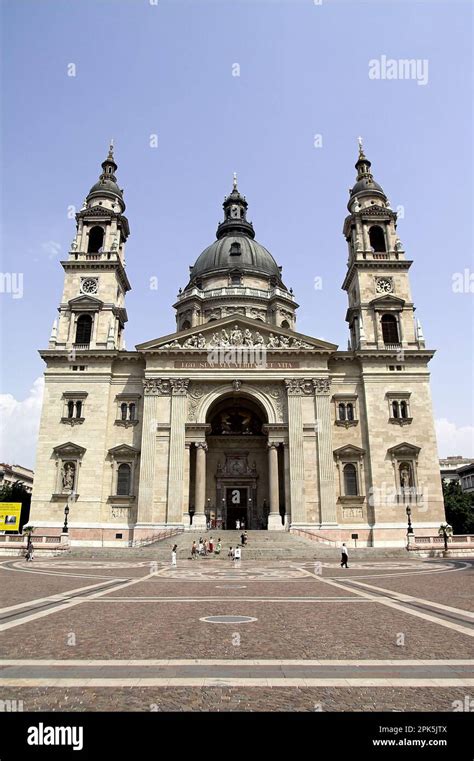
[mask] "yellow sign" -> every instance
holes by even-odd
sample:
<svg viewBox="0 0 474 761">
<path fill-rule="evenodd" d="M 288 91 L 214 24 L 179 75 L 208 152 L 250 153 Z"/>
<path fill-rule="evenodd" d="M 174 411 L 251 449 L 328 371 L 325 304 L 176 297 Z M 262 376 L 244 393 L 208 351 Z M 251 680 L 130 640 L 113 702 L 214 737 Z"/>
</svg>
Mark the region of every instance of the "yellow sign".
<svg viewBox="0 0 474 761">
<path fill-rule="evenodd" d="M 7 502 L 1 503 L 0 501 L 0 531 L 19 531 L 20 521 L 20 517 L 22 505 L 21 503 L 11 503 Z"/>
</svg>

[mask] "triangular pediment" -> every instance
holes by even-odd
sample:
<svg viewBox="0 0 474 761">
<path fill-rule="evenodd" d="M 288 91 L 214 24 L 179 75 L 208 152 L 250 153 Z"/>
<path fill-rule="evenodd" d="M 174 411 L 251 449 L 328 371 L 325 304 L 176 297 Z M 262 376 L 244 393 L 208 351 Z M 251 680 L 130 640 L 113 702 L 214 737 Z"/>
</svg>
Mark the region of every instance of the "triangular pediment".
<svg viewBox="0 0 474 761">
<path fill-rule="evenodd" d="M 265 346 L 268 351 L 305 351 L 312 350 L 320 352 L 329 353 L 337 351 L 337 345 L 308 336 L 289 329 L 279 327 L 248 317 L 230 315 L 218 320 L 213 321 L 140 344 L 135 347 L 139 351 L 147 352 L 157 350 L 184 351 L 204 351 L 221 346 Z"/>
<path fill-rule="evenodd" d="M 82 457 L 87 450 L 81 446 L 69 441 L 63 444 L 56 446 L 53 450 L 53 452 L 56 456 L 64 458 L 67 457 Z"/>
<path fill-rule="evenodd" d="M 365 454 L 365 449 L 359 447 L 355 445 L 346 445 L 334 450 L 333 454 L 336 458 L 340 458 L 361 457 Z"/>
<path fill-rule="evenodd" d="M 407 457 L 411 456 L 413 457 L 417 456 L 421 449 L 420 447 L 411 444 L 407 442 L 403 442 L 388 449 L 387 451 L 392 455 L 399 457 Z"/>
<path fill-rule="evenodd" d="M 108 450 L 108 454 L 114 458 L 121 457 L 129 457 L 133 458 L 137 457 L 139 453 L 138 449 L 132 446 L 125 444 L 120 444 Z"/>
<path fill-rule="evenodd" d="M 392 295 L 388 294 L 386 295 L 382 295 L 374 299 L 370 302 L 370 306 L 383 309 L 388 308 L 395 308 L 400 309 L 404 307 L 405 301 L 399 297 Z"/>
<path fill-rule="evenodd" d="M 83 294 L 68 301 L 68 304 L 71 309 L 76 310 L 80 309 L 85 310 L 96 310 L 101 309 L 103 305 L 103 301 L 99 299 L 89 295 Z"/>
</svg>

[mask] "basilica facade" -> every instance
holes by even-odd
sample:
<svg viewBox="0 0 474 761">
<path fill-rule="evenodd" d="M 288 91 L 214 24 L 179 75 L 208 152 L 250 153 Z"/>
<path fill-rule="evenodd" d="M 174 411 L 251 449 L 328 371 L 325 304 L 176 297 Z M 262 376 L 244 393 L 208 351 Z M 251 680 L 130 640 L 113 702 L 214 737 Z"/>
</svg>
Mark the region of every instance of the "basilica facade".
<svg viewBox="0 0 474 761">
<path fill-rule="evenodd" d="M 297 331 L 295 295 L 285 286 L 281 268 L 268 250 L 255 240 L 254 226 L 247 220 L 247 202 L 234 180 L 214 242 L 199 255 L 175 304 L 176 331 L 138 345 L 133 351 L 125 350 L 126 296 L 131 287 L 125 269 L 125 248 L 130 233 L 112 145 L 99 175 L 76 217 L 76 232 L 64 268 L 64 290 L 47 348 L 40 353 L 47 366 L 30 521 L 44 533 L 61 534 L 67 507 L 71 543 L 95 546 L 129 545 L 150 541 L 163 529 L 245 528 L 278 531 L 310 532 L 332 542 L 357 540 L 358 546 L 402 546 L 407 540 L 407 511 L 417 537 L 436 533 L 444 514 L 427 365 L 435 352 L 427 348 L 410 291 L 409 274 L 411 263 L 397 234 L 397 218 L 360 145 L 355 183 L 351 190 L 343 231 L 348 251 L 347 270 L 342 287 L 347 293 L 348 345 L 346 349 Z"/>
</svg>

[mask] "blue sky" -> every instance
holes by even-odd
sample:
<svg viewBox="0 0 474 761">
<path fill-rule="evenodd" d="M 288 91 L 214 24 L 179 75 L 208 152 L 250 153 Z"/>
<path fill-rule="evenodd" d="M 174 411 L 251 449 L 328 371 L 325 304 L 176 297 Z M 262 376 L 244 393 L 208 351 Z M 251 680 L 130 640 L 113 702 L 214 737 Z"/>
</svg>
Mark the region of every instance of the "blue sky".
<svg viewBox="0 0 474 761">
<path fill-rule="evenodd" d="M 453 293 L 453 274 L 474 272 L 472 219 L 473 197 L 472 148 L 472 6 L 470 2 L 346 2 L 302 0 L 191 0 L 86 0 L 10 0 L 3 3 L 1 170 L 2 273 L 23 273 L 23 298 L 0 292 L 3 352 L 0 390 L 19 416 L 27 413 L 33 385 L 44 369 L 36 349 L 45 348 L 61 295 L 63 272 L 58 262 L 65 257 L 75 228 L 67 206 L 80 206 L 91 185 L 97 180 L 110 136 L 115 138 L 119 185 L 124 188 L 131 233 L 127 249 L 127 271 L 133 290 L 127 297 L 127 348 L 175 329 L 173 304 L 178 288 L 187 284 L 188 267 L 214 238 L 224 195 L 230 190 L 233 170 L 238 172 L 240 190 L 246 194 L 257 239 L 274 254 L 299 303 L 298 330 L 347 347 L 346 295 L 340 288 L 346 270 L 347 248 L 341 232 L 357 153 L 356 136 L 361 135 L 375 175 L 395 207 L 405 208 L 397 229 L 410 259 L 413 296 L 429 347 L 439 350 L 431 364 L 435 417 L 449 422 L 444 447 L 467 447 L 473 421 L 472 292 Z M 369 79 L 369 60 L 383 57 L 428 60 L 428 81 Z M 5 440 L 0 459 L 20 459 L 18 445 Z M 323 278 L 323 290 L 314 290 L 315 276 Z M 152 134 L 158 134 L 158 148 L 149 147 Z M 158 277 L 158 291 L 148 287 L 152 277 Z M 314 147 L 314 135 L 322 135 L 322 147 Z M 70 63 L 76 66 L 76 77 L 67 76 Z"/>
</svg>

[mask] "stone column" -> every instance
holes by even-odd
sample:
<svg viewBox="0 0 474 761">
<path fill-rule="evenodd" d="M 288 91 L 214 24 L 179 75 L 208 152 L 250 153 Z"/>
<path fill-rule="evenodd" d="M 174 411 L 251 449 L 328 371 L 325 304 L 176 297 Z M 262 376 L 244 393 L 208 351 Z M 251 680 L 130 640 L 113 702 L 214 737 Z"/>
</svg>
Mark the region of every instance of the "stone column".
<svg viewBox="0 0 474 761">
<path fill-rule="evenodd" d="M 190 485 L 190 456 L 191 444 L 186 442 L 185 447 L 184 474 L 183 481 L 183 495 L 182 516 L 182 520 L 184 527 L 190 529 L 189 501 Z"/>
<path fill-rule="evenodd" d="M 195 530 L 206 530 L 205 502 L 206 486 L 206 460 L 207 444 L 199 441 L 196 445 L 196 467 L 195 490 L 195 512 L 192 525 Z"/>
<path fill-rule="evenodd" d="M 169 381 L 160 379 L 145 379 L 144 384 L 144 395 L 142 443 L 141 448 L 138 507 L 137 516 L 137 523 L 142 524 L 152 523 L 154 492 L 153 494 L 156 452 L 156 444 L 158 413 L 158 406 L 159 396 L 170 395 L 170 388 Z"/>
<path fill-rule="evenodd" d="M 269 489 L 270 511 L 268 518 L 268 530 L 280 530 L 283 528 L 279 511 L 279 487 L 278 464 L 278 451 L 276 443 L 268 442 L 268 459 L 269 481 Z"/>
<path fill-rule="evenodd" d="M 291 522 L 291 493 L 289 472 L 289 452 L 288 443 L 284 441 L 283 445 L 284 449 L 284 483 L 285 503 L 286 507 L 285 522 L 285 529 L 288 530 Z"/>
<path fill-rule="evenodd" d="M 317 424 L 317 441 L 320 499 L 321 526 L 337 526 L 335 482 L 332 436 L 332 425 L 330 403 L 330 380 L 326 378 L 321 379 L 313 379 L 315 394 L 315 408 Z"/>
<path fill-rule="evenodd" d="M 170 443 L 168 475 L 167 525 L 182 525 L 183 513 L 183 491 L 185 448 L 185 428 L 187 408 L 187 390 L 190 379 L 175 378 L 170 379 L 171 395 Z"/>
<path fill-rule="evenodd" d="M 291 494 L 291 525 L 307 524 L 304 497 L 304 464 L 302 396 L 315 393 L 311 380 L 297 378 L 297 379 L 285 379 L 288 397 L 288 434 L 290 486 Z"/>
</svg>

